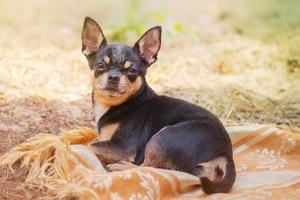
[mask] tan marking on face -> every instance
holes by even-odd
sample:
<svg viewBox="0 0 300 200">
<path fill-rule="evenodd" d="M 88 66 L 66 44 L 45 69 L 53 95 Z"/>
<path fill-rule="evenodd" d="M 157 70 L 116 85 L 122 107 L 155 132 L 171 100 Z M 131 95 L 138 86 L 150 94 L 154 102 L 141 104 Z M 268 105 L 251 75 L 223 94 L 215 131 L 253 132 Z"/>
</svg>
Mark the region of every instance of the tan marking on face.
<svg viewBox="0 0 300 200">
<path fill-rule="evenodd" d="M 118 129 L 119 127 L 119 123 L 113 123 L 115 124 L 110 124 L 103 126 L 100 130 L 99 137 L 99 141 L 106 141 L 110 140 L 115 133 Z"/>
<path fill-rule="evenodd" d="M 203 167 L 203 171 L 201 172 L 200 177 L 205 177 L 212 181 L 216 181 L 222 178 L 217 173 L 215 169 L 218 167 L 219 168 L 220 168 L 223 173 L 222 177 L 223 176 L 224 176 L 226 172 L 226 168 L 227 162 L 225 158 L 226 157 L 219 157 L 215 159 L 207 162 L 205 163 L 201 163 L 196 166 L 201 166 Z"/>
<path fill-rule="evenodd" d="M 105 105 L 98 101 L 95 101 L 95 98 L 94 96 L 94 102 L 95 102 L 94 109 L 94 116 L 96 127 L 99 120 L 103 115 L 104 114 L 109 110 L 110 106 Z M 91 70 L 91 74 L 90 79 L 91 77 L 91 81 L 92 87 L 95 83 L 94 71 L 92 70 Z"/>
<path fill-rule="evenodd" d="M 105 57 L 103 59 L 106 64 L 109 64 L 110 60 L 111 59 L 107 56 L 103 56 Z"/>
<path fill-rule="evenodd" d="M 133 64 L 129 61 L 126 61 L 124 65 L 124 68 L 127 69 Z"/>
<path fill-rule="evenodd" d="M 128 78 L 124 75 L 123 74 L 120 78 L 120 85 L 123 85 L 125 89 L 124 88 L 124 93 L 114 97 L 110 97 L 105 93 L 98 88 L 97 89 L 97 84 L 98 86 L 99 82 L 104 80 L 103 77 L 105 74 L 103 75 L 101 77 L 101 75 L 96 79 L 93 78 L 92 81 L 92 85 L 94 93 L 94 101 L 97 102 L 98 102 L 108 107 L 119 105 L 123 103 L 128 100 L 128 98 L 138 91 L 140 88 L 142 84 L 142 78 L 140 77 L 138 77 L 134 83 L 131 83 Z"/>
</svg>

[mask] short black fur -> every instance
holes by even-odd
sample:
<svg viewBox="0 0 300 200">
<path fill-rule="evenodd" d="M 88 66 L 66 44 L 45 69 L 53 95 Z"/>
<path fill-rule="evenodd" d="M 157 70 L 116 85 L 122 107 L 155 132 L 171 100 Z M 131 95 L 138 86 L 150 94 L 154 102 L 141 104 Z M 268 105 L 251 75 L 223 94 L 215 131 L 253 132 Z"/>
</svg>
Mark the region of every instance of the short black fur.
<svg viewBox="0 0 300 200">
<path fill-rule="evenodd" d="M 92 145 L 97 155 L 108 163 L 113 163 L 124 160 L 131 162 L 137 165 L 151 166 L 178 170 L 193 174 L 200 178 L 205 193 L 225 192 L 229 191 L 233 184 L 235 179 L 235 170 L 232 151 L 232 145 L 228 133 L 218 118 L 205 109 L 185 101 L 179 99 L 158 95 L 150 88 L 145 79 L 147 68 L 156 61 L 158 52 L 160 48 L 161 32 L 161 27 L 154 27 L 144 34 L 133 47 L 115 44 L 108 45 L 102 42 L 97 51 L 90 55 L 86 55 L 91 69 L 95 70 L 95 78 L 101 73 L 96 71 L 99 63 L 104 63 L 103 59 L 107 55 L 110 59 L 110 63 L 105 67 L 105 71 L 118 70 L 127 76 L 129 80 L 133 83 L 140 77 L 142 81 L 140 88 L 125 101 L 117 105 L 111 106 L 100 118 L 97 122 L 97 127 L 100 135 L 103 127 L 112 124 L 119 124 L 110 140 L 97 142 Z M 215 167 L 216 174 L 222 178 L 215 181 L 201 175 L 203 168 L 200 164 L 209 162 L 220 157 L 224 158 L 225 168 L 221 169 L 219 165 Z M 126 61 L 130 61 L 131 67 L 137 71 L 135 75 L 129 75 L 123 67 Z M 140 49 L 148 45 L 153 45 L 148 49 Z M 94 90 L 93 93 L 93 103 L 97 104 L 94 98 Z M 154 40 L 149 42 L 149 38 Z M 143 39 L 147 40 L 141 43 Z M 154 151 L 154 158 L 152 155 Z"/>
</svg>

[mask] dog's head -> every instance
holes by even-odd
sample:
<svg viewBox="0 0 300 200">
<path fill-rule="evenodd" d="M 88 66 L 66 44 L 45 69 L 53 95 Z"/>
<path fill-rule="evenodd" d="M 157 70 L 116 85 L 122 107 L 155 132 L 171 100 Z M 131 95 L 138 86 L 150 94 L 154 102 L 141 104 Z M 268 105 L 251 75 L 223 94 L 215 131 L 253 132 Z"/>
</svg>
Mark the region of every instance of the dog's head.
<svg viewBox="0 0 300 200">
<path fill-rule="evenodd" d="M 137 41 L 133 47 L 119 44 L 107 44 L 107 41 L 99 25 L 92 19 L 86 16 L 84 23 L 82 33 L 82 51 L 88 61 L 91 72 L 92 85 L 95 98 L 103 104 L 110 106 L 118 105 L 126 101 L 131 96 L 135 94 L 141 87 L 144 81 L 144 78 L 148 67 L 156 61 L 158 52 L 161 44 L 161 27 L 157 26 L 150 29 L 143 34 L 141 38 Z"/>
</svg>

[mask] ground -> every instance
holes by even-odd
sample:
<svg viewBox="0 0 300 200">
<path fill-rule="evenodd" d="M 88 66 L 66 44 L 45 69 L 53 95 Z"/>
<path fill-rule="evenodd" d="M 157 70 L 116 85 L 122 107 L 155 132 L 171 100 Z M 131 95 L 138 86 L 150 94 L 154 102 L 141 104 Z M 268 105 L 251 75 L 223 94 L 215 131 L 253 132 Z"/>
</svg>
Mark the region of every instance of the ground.
<svg viewBox="0 0 300 200">
<path fill-rule="evenodd" d="M 262 2 L 257 0 L 237 1 L 230 0 L 196 1 L 189 0 L 183 1 L 152 1 L 146 0 L 138 7 L 134 6 L 137 0 L 126 0 L 131 6 L 124 7 L 115 1 L 108 2 L 78 1 L 65 0 L 55 4 L 51 1 L 8 1 L 0 1 L 0 64 L 0 155 L 27 138 L 40 132 L 47 132 L 55 134 L 61 131 L 83 126 L 94 127 L 90 93 L 89 70 L 85 59 L 81 52 L 80 32 L 84 16 L 88 15 L 94 17 L 101 25 L 108 37 L 124 40 L 130 45 L 137 39 L 136 32 L 125 36 L 123 32 L 113 33 L 121 26 L 130 32 L 131 27 L 123 25 L 136 18 L 136 8 L 145 11 L 155 10 L 150 19 L 140 23 L 143 29 L 159 23 L 163 23 L 163 44 L 157 62 L 148 70 L 147 81 L 158 93 L 181 98 L 207 108 L 217 115 L 227 125 L 251 123 L 284 124 L 295 128 L 300 126 L 300 45 L 300 15 L 297 11 L 298 0 L 290 0 L 283 3 L 277 0 L 267 0 Z M 25 190 L 21 184 L 23 173 L 18 171 L 13 173 L 3 170 L 0 174 L 0 199 L 34 199 L 43 191 Z M 129 13 L 125 19 L 121 18 L 124 9 Z"/>
</svg>

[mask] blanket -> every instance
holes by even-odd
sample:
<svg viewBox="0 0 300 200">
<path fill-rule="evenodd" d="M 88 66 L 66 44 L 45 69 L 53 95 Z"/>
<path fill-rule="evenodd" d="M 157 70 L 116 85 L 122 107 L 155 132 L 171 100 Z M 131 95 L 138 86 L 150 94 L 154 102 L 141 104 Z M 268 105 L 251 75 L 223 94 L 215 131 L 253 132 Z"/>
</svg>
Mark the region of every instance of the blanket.
<svg viewBox="0 0 300 200">
<path fill-rule="evenodd" d="M 172 199 L 286 199 L 300 199 L 300 134 L 293 130 L 264 125 L 249 125 L 245 126 L 226 127 L 229 133 L 233 143 L 235 161 L 237 173 L 236 181 L 230 193 L 222 193 L 207 195 L 202 192 L 200 182 L 197 177 L 183 172 L 147 167 L 138 167 L 118 172 L 108 172 L 104 169 L 96 156 L 89 150 L 88 145 L 98 136 L 93 129 L 83 128 L 64 132 L 58 135 L 43 133 L 38 134 L 22 143 L 0 157 L 0 166 L 8 168 L 13 171 L 17 167 L 25 168 L 28 173 L 25 182 L 36 187 L 47 189 L 46 198 L 61 199 L 73 197 L 77 199 L 91 200 L 95 199 L 109 199 L 116 200 L 127 199 L 131 200 Z"/>
</svg>

